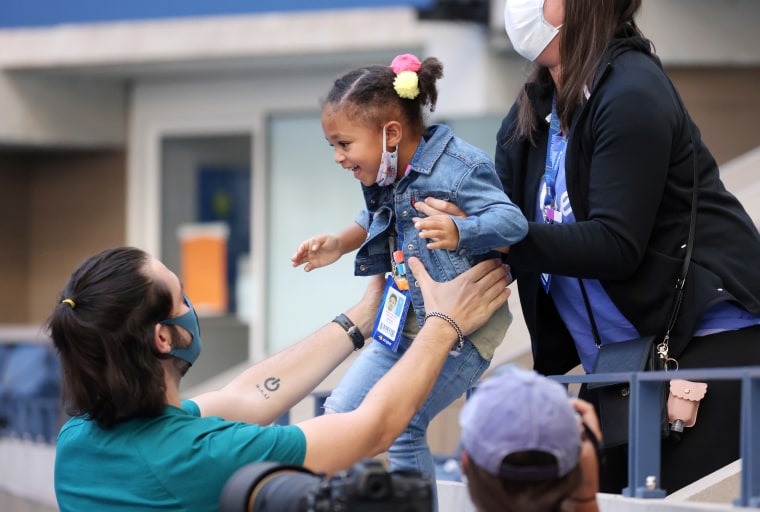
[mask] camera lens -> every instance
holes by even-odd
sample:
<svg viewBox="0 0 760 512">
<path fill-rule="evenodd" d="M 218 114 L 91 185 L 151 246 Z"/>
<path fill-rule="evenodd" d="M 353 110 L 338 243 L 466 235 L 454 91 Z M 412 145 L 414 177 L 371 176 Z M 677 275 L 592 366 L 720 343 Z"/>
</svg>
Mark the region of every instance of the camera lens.
<svg viewBox="0 0 760 512">
<path fill-rule="evenodd" d="M 346 472 L 339 473 L 329 478 L 324 474 L 315 474 L 301 466 L 279 465 L 270 462 L 252 463 L 241 468 L 230 477 L 224 487 L 220 499 L 219 512 L 349 512 L 353 511 L 370 512 L 429 512 L 433 510 L 431 479 L 416 471 L 401 471 L 387 472 L 379 461 L 368 459 L 356 464 Z"/>
<path fill-rule="evenodd" d="M 255 489 L 252 498 L 252 512 L 299 512 L 311 510 L 309 500 L 315 495 L 314 491 L 319 485 L 321 479 L 313 474 L 282 471 L 270 476 Z"/>
<path fill-rule="evenodd" d="M 222 491 L 219 508 L 220 512 L 300 512 L 309 510 L 307 500 L 314 494 L 313 490 L 319 487 L 321 478 L 301 466 L 284 466 L 269 462 L 252 463 L 242 467 L 229 478 Z"/>
<path fill-rule="evenodd" d="M 364 477 L 364 479 L 357 482 L 357 493 L 365 498 L 369 500 L 376 501 L 382 500 L 392 496 L 390 476 L 387 474 L 369 474 Z"/>
</svg>

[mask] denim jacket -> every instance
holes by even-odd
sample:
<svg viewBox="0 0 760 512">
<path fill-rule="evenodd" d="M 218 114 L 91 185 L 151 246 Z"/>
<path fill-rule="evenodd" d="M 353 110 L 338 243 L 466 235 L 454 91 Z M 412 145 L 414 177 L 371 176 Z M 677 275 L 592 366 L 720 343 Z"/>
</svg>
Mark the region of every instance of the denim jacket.
<svg viewBox="0 0 760 512">
<path fill-rule="evenodd" d="M 433 279 L 439 282 L 449 281 L 483 260 L 498 256 L 491 249 L 511 245 L 526 237 L 528 227 L 527 221 L 517 206 L 513 204 L 504 192 L 493 163 L 486 153 L 455 136 L 447 125 L 432 125 L 424 134 L 410 164 L 409 172 L 393 185 L 385 187 L 374 185 L 368 187 L 362 186 L 366 207 L 355 219 L 369 234 L 357 253 L 355 263 L 355 274 L 361 276 L 383 273 L 391 270 L 391 257 L 389 239 L 396 232 L 393 228 L 396 221 L 405 261 L 414 256 L 420 259 Z M 460 234 L 459 246 L 454 251 L 426 249 L 426 239 L 420 239 L 411 219 L 424 216 L 413 207 L 416 201 L 424 201 L 427 196 L 453 202 L 469 216 L 463 219 L 453 217 Z M 423 325 L 425 314 L 421 291 L 407 266 L 410 295 L 419 325 Z"/>
</svg>

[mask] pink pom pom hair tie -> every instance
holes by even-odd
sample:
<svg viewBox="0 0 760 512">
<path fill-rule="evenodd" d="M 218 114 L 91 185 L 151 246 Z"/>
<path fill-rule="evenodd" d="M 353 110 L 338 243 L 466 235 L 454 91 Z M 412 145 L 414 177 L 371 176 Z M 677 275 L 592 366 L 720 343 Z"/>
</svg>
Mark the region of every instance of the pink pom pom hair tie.
<svg viewBox="0 0 760 512">
<path fill-rule="evenodd" d="M 411 71 L 416 73 L 421 68 L 421 63 L 415 55 L 411 54 L 401 54 L 394 58 L 390 66 L 396 75 L 403 71 Z"/>
</svg>

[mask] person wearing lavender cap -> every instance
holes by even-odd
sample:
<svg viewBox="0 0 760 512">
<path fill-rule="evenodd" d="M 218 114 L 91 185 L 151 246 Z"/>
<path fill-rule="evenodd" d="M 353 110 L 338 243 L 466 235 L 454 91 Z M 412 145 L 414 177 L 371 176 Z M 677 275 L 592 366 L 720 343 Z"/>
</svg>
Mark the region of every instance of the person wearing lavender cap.
<svg viewBox="0 0 760 512">
<path fill-rule="evenodd" d="M 479 512 L 530 511 L 534 512 L 575 511 L 599 511 L 596 499 L 599 482 L 599 465 L 596 449 L 600 435 L 599 423 L 592 405 L 582 400 L 570 398 L 562 385 L 533 371 L 526 371 L 514 367 L 484 380 L 460 413 L 462 460 L 462 467 L 471 499 Z"/>
</svg>

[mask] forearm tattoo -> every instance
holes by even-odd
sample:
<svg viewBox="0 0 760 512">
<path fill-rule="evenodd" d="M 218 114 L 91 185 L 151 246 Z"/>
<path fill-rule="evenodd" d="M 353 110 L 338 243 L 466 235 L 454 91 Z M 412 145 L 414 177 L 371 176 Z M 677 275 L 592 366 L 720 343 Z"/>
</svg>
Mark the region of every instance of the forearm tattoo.
<svg viewBox="0 0 760 512">
<path fill-rule="evenodd" d="M 281 381 L 279 377 L 271 376 L 266 378 L 263 384 L 256 384 L 256 388 L 263 398 L 267 401 L 271 396 L 271 394 L 275 392 L 279 389 Z"/>
</svg>

